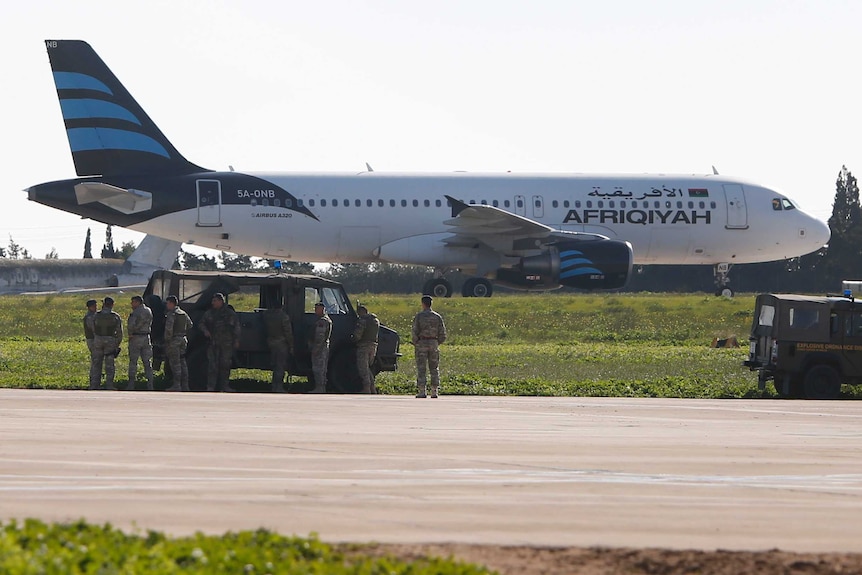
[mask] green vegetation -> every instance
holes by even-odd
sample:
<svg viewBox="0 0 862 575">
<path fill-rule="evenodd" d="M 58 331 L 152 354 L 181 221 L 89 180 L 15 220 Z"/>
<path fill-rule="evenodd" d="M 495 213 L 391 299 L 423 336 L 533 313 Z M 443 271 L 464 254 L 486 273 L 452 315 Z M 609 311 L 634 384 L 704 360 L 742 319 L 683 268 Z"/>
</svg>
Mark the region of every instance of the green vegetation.
<svg viewBox="0 0 862 575">
<path fill-rule="evenodd" d="M 754 304 L 754 295 L 741 295 L 731 300 L 702 295 L 632 294 L 499 294 L 489 299 L 456 298 L 435 300 L 435 307 L 446 319 L 449 339 L 442 349 L 442 384 L 446 394 L 727 398 L 760 397 L 755 375 L 742 367 Z M 86 388 L 88 355 L 80 335 L 85 296 L 58 295 L 54 296 L 0 296 L 0 386 L 32 388 Z M 381 374 L 377 382 L 382 393 L 407 394 L 414 392 L 415 368 L 409 337 L 412 318 L 418 309 L 417 296 L 364 294 L 357 297 L 402 335 L 402 358 L 398 372 Z M 269 372 L 234 370 L 233 379 L 266 381 Z M 710 342 L 736 335 L 742 347 L 733 349 L 711 349 Z M 254 307 L 257 300 L 246 295 L 231 299 L 238 309 Z M 115 294 L 119 314 L 127 316 L 129 294 Z M 118 361 L 118 381 L 124 381 L 125 351 Z M 854 395 L 852 387 L 844 395 Z"/>
<path fill-rule="evenodd" d="M 199 533 L 189 537 L 171 538 L 150 530 L 144 535 L 128 535 L 108 525 L 96 526 L 81 521 L 69 524 L 47 524 L 30 519 L 22 522 L 0 523 L 0 572 L 10 575 L 41 574 L 112 574 L 116 573 L 191 574 L 346 574 L 474 575 L 490 573 L 487 569 L 446 559 L 433 558 L 417 559 L 409 563 L 391 557 L 375 558 L 361 555 L 361 547 L 351 553 L 344 553 L 314 538 L 286 537 L 264 530 L 229 533 L 223 536 L 210 536 Z"/>
</svg>

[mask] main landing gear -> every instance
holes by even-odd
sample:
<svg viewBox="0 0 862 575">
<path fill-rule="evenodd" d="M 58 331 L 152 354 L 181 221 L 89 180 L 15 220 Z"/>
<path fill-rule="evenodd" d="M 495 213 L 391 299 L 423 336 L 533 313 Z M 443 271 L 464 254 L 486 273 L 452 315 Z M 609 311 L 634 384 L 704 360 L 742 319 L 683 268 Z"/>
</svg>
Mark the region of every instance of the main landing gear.
<svg viewBox="0 0 862 575">
<path fill-rule="evenodd" d="M 734 292 L 730 286 L 729 272 L 732 264 L 728 263 L 719 263 L 714 266 L 714 280 L 716 288 L 715 295 L 719 297 L 733 298 Z"/>
<path fill-rule="evenodd" d="M 484 278 L 468 278 L 463 285 L 461 291 L 463 297 L 491 297 L 493 290 L 491 282 Z M 452 296 L 453 290 L 451 283 L 443 277 L 438 277 L 427 281 L 423 287 L 423 293 L 439 298 L 448 298 Z"/>
</svg>

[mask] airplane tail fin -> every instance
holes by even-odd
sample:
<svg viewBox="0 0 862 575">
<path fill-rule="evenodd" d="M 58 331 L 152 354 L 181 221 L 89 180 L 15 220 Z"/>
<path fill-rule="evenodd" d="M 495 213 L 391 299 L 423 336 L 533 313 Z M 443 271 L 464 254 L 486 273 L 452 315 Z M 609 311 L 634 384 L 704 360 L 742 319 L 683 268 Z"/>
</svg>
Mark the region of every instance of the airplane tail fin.
<svg viewBox="0 0 862 575">
<path fill-rule="evenodd" d="M 47 40 L 46 44 L 76 170 L 78 176 L 105 175 L 179 175 L 206 170 L 187 161 L 172 145 L 147 115 L 89 44 L 78 40 Z"/>
</svg>

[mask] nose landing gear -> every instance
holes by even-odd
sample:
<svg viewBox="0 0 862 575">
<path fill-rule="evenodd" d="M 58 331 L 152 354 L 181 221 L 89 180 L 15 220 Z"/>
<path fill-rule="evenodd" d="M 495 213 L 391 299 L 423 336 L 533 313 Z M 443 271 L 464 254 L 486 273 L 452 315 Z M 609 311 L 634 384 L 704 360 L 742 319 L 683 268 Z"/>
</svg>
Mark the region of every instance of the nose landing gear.
<svg viewBox="0 0 862 575">
<path fill-rule="evenodd" d="M 727 263 L 719 263 L 714 266 L 714 280 L 716 288 L 715 295 L 719 297 L 723 297 L 732 298 L 734 294 L 733 290 L 730 286 L 729 271 L 733 264 Z"/>
</svg>

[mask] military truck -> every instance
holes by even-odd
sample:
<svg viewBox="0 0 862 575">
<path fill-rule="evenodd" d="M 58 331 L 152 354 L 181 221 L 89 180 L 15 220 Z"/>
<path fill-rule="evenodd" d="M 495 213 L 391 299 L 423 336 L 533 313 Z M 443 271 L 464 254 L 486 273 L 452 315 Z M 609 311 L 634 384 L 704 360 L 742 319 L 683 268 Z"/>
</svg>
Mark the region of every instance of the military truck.
<svg viewBox="0 0 862 575">
<path fill-rule="evenodd" d="M 785 294 L 762 294 L 757 296 L 754 316 L 749 342 L 749 358 L 743 364 L 753 371 L 758 371 L 759 389 L 765 389 L 766 382 L 771 380 L 779 396 L 789 398 L 831 399 L 839 397 L 841 384 L 862 384 L 862 302 L 850 297 L 831 296 L 819 297 Z"/>
<path fill-rule="evenodd" d="M 213 295 L 220 292 L 225 295 L 226 303 L 236 310 L 241 324 L 240 344 L 233 357 L 232 367 L 271 370 L 272 364 L 266 338 L 263 311 L 283 305 L 292 322 L 296 352 L 288 359 L 287 371 L 290 375 L 303 376 L 308 380 L 294 383 L 290 390 L 296 392 L 309 391 L 314 385 L 309 345 L 309 335 L 316 320 L 314 304 L 322 301 L 332 321 L 332 329 L 326 389 L 331 393 L 352 393 L 361 391 L 362 383 L 356 368 L 355 343 L 351 340 L 357 316 L 342 285 L 337 282 L 311 275 L 207 271 L 157 270 L 152 275 L 142 297 L 153 312 L 152 336 L 154 347 L 154 364 L 160 366 L 165 360 L 163 345 L 165 313 L 165 299 L 170 295 L 177 296 L 181 308 L 191 317 L 195 326 L 188 334 L 187 358 L 190 388 L 194 390 L 205 390 L 207 375 L 207 341 L 199 328 L 204 313 L 210 308 Z M 396 370 L 400 343 L 398 333 L 381 325 L 377 355 L 372 367 L 375 373 Z M 242 389 L 242 382 L 231 385 Z"/>
</svg>

